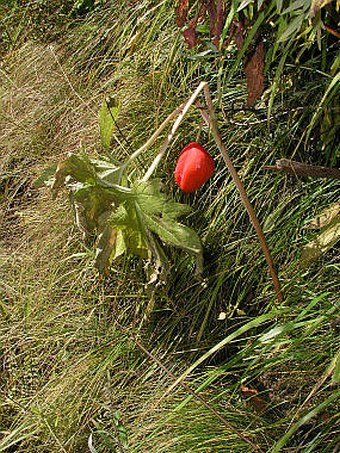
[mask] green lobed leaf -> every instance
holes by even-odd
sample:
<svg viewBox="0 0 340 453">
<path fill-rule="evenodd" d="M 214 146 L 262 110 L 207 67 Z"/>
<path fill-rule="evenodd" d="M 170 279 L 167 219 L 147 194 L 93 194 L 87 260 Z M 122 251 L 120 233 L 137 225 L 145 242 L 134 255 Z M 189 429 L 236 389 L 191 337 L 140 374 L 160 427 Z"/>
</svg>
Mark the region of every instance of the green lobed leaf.
<svg viewBox="0 0 340 453">
<path fill-rule="evenodd" d="M 91 235 L 97 232 L 98 233 L 100 228 L 101 216 L 106 212 L 111 212 L 114 208 L 116 204 L 116 198 L 114 192 L 102 188 L 97 186 L 81 186 L 72 191 L 70 195 L 72 203 L 75 209 L 76 223 L 79 229 L 87 236 Z"/>
<path fill-rule="evenodd" d="M 174 221 L 164 219 L 144 213 L 143 217 L 148 228 L 159 236 L 162 241 L 175 246 L 186 250 L 197 255 L 202 253 L 202 248 L 200 240 L 198 236 L 191 228 Z"/>
<path fill-rule="evenodd" d="M 57 169 L 57 164 L 55 164 L 43 170 L 40 176 L 34 181 L 33 186 L 36 188 L 40 188 L 44 186 L 49 186 L 49 187 L 53 184 L 54 178 L 55 173 Z"/>
<path fill-rule="evenodd" d="M 66 159 L 58 164 L 54 175 L 54 179 L 51 187 L 55 195 L 61 187 L 66 186 L 71 189 L 75 188 L 76 184 L 112 188 L 118 193 L 129 191 L 129 188 L 119 187 L 124 171 L 124 165 L 119 163 L 115 163 L 105 160 L 92 159 L 85 155 L 81 154 L 70 154 Z"/>
<path fill-rule="evenodd" d="M 161 191 L 161 179 L 154 179 L 147 182 L 139 182 L 134 185 L 135 192 L 138 200 L 138 204 L 142 211 L 151 214 L 160 214 L 164 217 L 174 219 L 189 214 L 191 211 L 191 207 L 187 205 L 168 200 L 165 195 Z"/>
<path fill-rule="evenodd" d="M 110 187 L 120 184 L 125 168 L 123 164 L 117 161 L 113 162 L 105 160 L 89 159 L 94 168 L 99 184 Z"/>
<path fill-rule="evenodd" d="M 55 194 L 61 187 L 65 185 L 67 177 L 71 177 L 74 181 L 81 183 L 94 184 L 97 178 L 95 172 L 95 170 L 90 160 L 87 156 L 78 154 L 70 154 L 68 158 L 58 164 L 54 177 L 54 181 L 52 185 L 52 189 Z"/>
<path fill-rule="evenodd" d="M 111 141 L 114 129 L 115 129 L 115 123 L 117 118 L 120 111 L 120 105 L 114 97 L 109 97 L 104 100 L 100 109 L 99 114 L 99 118 L 100 134 L 102 146 L 106 149 L 110 148 Z"/>
<path fill-rule="evenodd" d="M 96 266 L 101 273 L 107 273 L 113 260 L 125 252 L 145 258 L 152 256 L 155 270 L 151 280 L 162 275 L 168 261 L 162 248 L 162 243 L 171 245 L 185 250 L 196 257 L 198 271 L 202 272 L 203 262 L 202 246 L 198 235 L 192 229 L 178 222 L 178 218 L 188 214 L 192 210 L 189 206 L 169 200 L 161 191 L 161 181 L 157 179 L 146 181 L 139 181 L 130 188 L 121 184 L 127 182 L 124 177 L 125 164 L 108 160 L 93 159 L 81 154 L 70 154 L 65 160 L 59 163 L 55 172 L 52 187 L 55 194 L 61 187 L 66 186 L 69 190 L 75 214 L 76 224 L 85 237 L 97 236 Z"/>
<path fill-rule="evenodd" d="M 138 215 L 142 216 L 146 226 L 155 233 L 165 242 L 187 250 L 192 253 L 198 254 L 202 252 L 202 246 L 197 234 L 192 229 L 181 224 L 175 220 L 180 217 L 189 213 L 192 209 L 187 205 L 177 203 L 167 199 L 164 194 L 160 191 L 161 185 L 160 180 L 157 179 L 146 182 L 140 182 L 135 186 L 136 198 L 136 202 L 138 205 Z"/>
<path fill-rule="evenodd" d="M 128 200 L 118 207 L 116 211 L 112 213 L 109 219 L 109 224 L 114 228 L 121 231 L 120 240 L 124 242 L 125 251 L 144 258 L 148 257 L 148 242 L 146 233 L 139 223 L 136 213 L 134 202 L 130 200 Z"/>
<path fill-rule="evenodd" d="M 130 196 L 125 198 L 121 196 L 121 203 L 117 209 L 112 213 L 109 219 L 109 223 L 112 228 L 122 231 L 122 236 L 126 246 L 126 251 L 146 258 L 148 250 L 150 251 L 158 263 L 166 262 L 156 240 L 156 236 L 164 243 L 181 248 L 196 256 L 199 270 L 202 268 L 202 246 L 199 238 L 195 231 L 188 227 L 178 222 L 177 218 L 186 214 L 191 210 L 189 206 L 178 203 L 168 200 L 160 190 L 161 186 L 161 181 L 157 179 L 146 182 L 138 182 L 132 187 Z"/>
</svg>

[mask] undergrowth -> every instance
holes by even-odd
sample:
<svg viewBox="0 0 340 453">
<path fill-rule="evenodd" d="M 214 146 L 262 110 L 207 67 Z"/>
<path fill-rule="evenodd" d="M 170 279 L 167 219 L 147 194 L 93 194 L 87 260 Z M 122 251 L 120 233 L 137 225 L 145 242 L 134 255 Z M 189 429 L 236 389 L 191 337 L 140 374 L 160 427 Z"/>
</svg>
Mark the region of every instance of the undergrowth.
<svg viewBox="0 0 340 453">
<path fill-rule="evenodd" d="M 299 259 L 302 247 L 316 235 L 303 227 L 331 203 L 339 200 L 338 181 L 288 176 L 263 169 L 281 156 L 319 165 L 336 165 L 338 158 L 336 140 L 323 144 L 319 134 L 322 117 L 308 140 L 300 141 L 333 77 L 329 69 L 337 50 L 331 42 L 327 60 L 315 45 L 305 52 L 303 63 L 296 63 L 294 53 L 288 57 L 269 119 L 266 106 L 271 92 L 265 91 L 257 109 L 242 110 L 247 95 L 241 69 L 228 81 L 220 74 L 227 74 L 237 55 L 232 48 L 228 58 L 220 58 L 209 48 L 187 50 L 174 23 L 173 2 L 131 1 L 128 8 L 123 2 L 94 2 L 94 7 L 78 14 L 72 1 L 66 14 L 54 21 L 43 4 L 31 14 L 14 1 L 16 8 L 2 7 L 8 49 L 0 67 L 0 209 L 0 355 L 1 365 L 0 388 L 0 451 L 37 452 L 119 451 L 146 452 L 251 452 L 253 448 L 219 420 L 214 410 L 263 451 L 336 452 L 339 447 L 339 389 L 335 371 L 339 369 L 339 259 L 336 245 L 309 268 L 302 268 Z M 162 179 L 165 192 L 194 208 L 185 222 L 197 231 L 203 243 L 205 264 L 202 278 L 196 276 L 192 260 L 182 251 L 167 249 L 172 265 L 167 281 L 160 287 L 148 288 L 144 261 L 127 255 L 114 262 L 109 277 L 99 277 L 93 265 L 94 252 L 75 227 L 65 193 L 53 201 L 47 189 L 38 189 L 33 185 L 43 168 L 64 158 L 70 152 L 83 152 L 92 156 L 102 155 L 97 116 L 104 97 L 112 94 L 123 104 L 110 153 L 121 160 L 142 145 L 172 110 L 185 100 L 203 79 L 208 80 L 213 95 L 224 142 L 240 174 L 266 234 L 286 297 L 283 303 L 277 303 L 256 236 L 208 129 L 200 124 L 200 112 L 193 110 L 186 118 L 157 174 Z M 216 160 L 216 175 L 196 194 L 182 194 L 173 184 L 173 170 L 180 148 L 198 136 Z M 139 159 L 134 172 L 141 176 L 157 153 L 158 144 Z M 209 410 L 182 386 L 183 382 L 208 402 L 213 410 Z M 275 80 L 278 58 L 267 72 L 268 89 Z M 43 13 L 44 30 L 31 32 Z M 26 14 L 30 19 L 27 28 L 20 28 Z M 169 370 L 161 369 L 157 359 Z"/>
</svg>

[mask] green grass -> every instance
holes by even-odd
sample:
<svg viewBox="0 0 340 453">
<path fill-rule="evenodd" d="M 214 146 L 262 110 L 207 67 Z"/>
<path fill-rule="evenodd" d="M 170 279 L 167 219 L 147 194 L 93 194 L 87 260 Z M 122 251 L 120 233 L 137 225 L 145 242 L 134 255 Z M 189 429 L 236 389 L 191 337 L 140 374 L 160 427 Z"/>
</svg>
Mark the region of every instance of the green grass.
<svg viewBox="0 0 340 453">
<path fill-rule="evenodd" d="M 274 101 L 268 130 L 267 107 L 263 101 L 258 112 L 231 110 L 245 102 L 246 90 L 241 70 L 236 71 L 230 81 L 217 79 L 218 68 L 223 64 L 226 77 L 236 58 L 218 60 L 213 53 L 203 55 L 185 48 L 171 12 L 172 2 L 142 1 L 128 8 L 122 3 L 101 5 L 85 16 L 68 15 L 53 22 L 47 9 L 42 8 L 45 30 L 32 32 L 38 17 L 32 11 L 28 27 L 18 34 L 24 11 L 6 8 L 4 17 L 9 36 L 7 54 L 0 69 L 0 314 L 0 451 L 36 452 L 87 451 L 89 436 L 97 452 L 244 452 L 253 450 L 178 383 L 151 358 L 153 354 L 177 377 L 204 398 L 222 417 L 265 451 L 336 452 L 339 445 L 339 389 L 334 379 L 339 343 L 339 264 L 336 246 L 309 268 L 303 270 L 298 263 L 302 247 L 318 233 L 305 230 L 303 226 L 339 196 L 339 184 L 333 180 L 306 179 L 271 173 L 262 168 L 283 156 L 321 165 L 336 161 L 336 140 L 322 149 L 317 122 L 307 143 L 298 144 L 332 78 L 328 67 L 317 73 L 305 68 L 322 68 L 322 56 L 314 46 L 300 66 L 290 55 Z M 82 150 L 90 155 L 101 154 L 97 112 L 105 95 L 116 95 L 123 104 L 119 124 L 112 150 L 114 157 L 123 158 L 144 143 L 165 117 L 191 94 L 200 80 L 208 80 L 215 101 L 223 140 L 243 180 L 267 236 L 286 296 L 284 303 L 277 304 L 261 249 L 240 199 L 207 128 L 201 127 L 201 139 L 215 158 L 217 169 L 213 178 L 197 194 L 185 195 L 175 188 L 172 174 L 178 150 L 198 135 L 200 116 L 194 109 L 184 121 L 166 159 L 157 170 L 166 191 L 178 200 L 189 203 L 194 209 L 185 222 L 197 230 L 205 248 L 205 268 L 202 278 L 197 278 L 192 260 L 183 252 L 167 249 L 173 268 L 164 286 L 148 288 L 143 261 L 133 257 L 119 258 L 107 278 L 99 278 L 93 265 L 94 252 L 91 244 L 85 243 L 74 225 L 66 193 L 53 200 L 47 189 L 36 189 L 33 184 L 43 168 L 66 157 L 67 153 Z M 157 145 L 140 158 L 134 174 L 141 176 L 157 152 Z M 241 388 L 257 389 L 262 409 Z M 274 59 L 267 80 L 272 81 L 278 66 Z M 134 341 L 135 337 L 152 353 L 148 357 Z M 331 46 L 329 66 L 335 51 Z M 226 319 L 218 319 L 222 311 Z"/>
</svg>

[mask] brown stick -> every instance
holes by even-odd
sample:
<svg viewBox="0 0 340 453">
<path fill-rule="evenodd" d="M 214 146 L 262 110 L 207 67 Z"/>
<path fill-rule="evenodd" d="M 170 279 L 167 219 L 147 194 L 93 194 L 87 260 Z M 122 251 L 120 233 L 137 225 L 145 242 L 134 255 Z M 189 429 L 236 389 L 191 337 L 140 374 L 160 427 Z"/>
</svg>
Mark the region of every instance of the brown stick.
<svg viewBox="0 0 340 453">
<path fill-rule="evenodd" d="M 307 176 L 327 178 L 331 178 L 340 179 L 340 169 L 327 167 L 309 165 L 304 163 L 299 162 L 288 159 L 284 158 L 277 160 L 275 166 L 265 166 L 264 168 L 268 170 L 277 171 L 283 171 L 287 173 L 296 175 L 301 176 Z"/>
<path fill-rule="evenodd" d="M 277 273 L 267 243 L 266 239 L 254 209 L 248 197 L 244 186 L 237 172 L 223 143 L 221 134 L 218 127 L 208 86 L 206 85 L 204 88 L 205 97 L 209 112 L 209 116 L 201 107 L 200 111 L 203 118 L 211 130 L 216 143 L 222 155 L 228 169 L 240 194 L 241 198 L 256 232 L 268 266 L 270 274 L 272 278 L 276 293 L 277 298 L 280 303 L 284 299 Z"/>
<path fill-rule="evenodd" d="M 179 385 L 183 388 L 195 398 L 199 401 L 212 413 L 231 431 L 233 432 L 241 439 L 253 448 L 257 453 L 263 453 L 260 447 L 256 444 L 255 444 L 236 428 L 232 425 L 213 408 L 205 399 L 193 390 L 186 384 L 180 381 Z M 177 377 L 156 357 L 143 346 L 136 338 L 131 338 L 141 351 L 142 351 L 150 358 L 157 363 L 160 368 L 164 370 L 166 374 L 172 378 L 173 380 L 177 381 Z"/>
</svg>

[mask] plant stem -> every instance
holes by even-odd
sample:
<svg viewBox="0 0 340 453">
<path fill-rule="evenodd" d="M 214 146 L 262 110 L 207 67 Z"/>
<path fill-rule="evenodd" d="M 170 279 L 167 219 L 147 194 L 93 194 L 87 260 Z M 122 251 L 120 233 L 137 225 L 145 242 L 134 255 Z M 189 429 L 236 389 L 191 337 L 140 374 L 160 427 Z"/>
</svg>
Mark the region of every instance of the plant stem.
<svg viewBox="0 0 340 453">
<path fill-rule="evenodd" d="M 283 158 L 278 160 L 277 159 L 275 166 L 265 166 L 264 168 L 268 170 L 279 171 L 283 171 L 289 174 L 298 176 L 330 178 L 340 179 L 340 169 L 336 168 L 317 166 L 307 164 L 300 162 L 295 161 L 288 159 Z"/>
<path fill-rule="evenodd" d="M 211 130 L 213 136 L 229 171 L 240 194 L 241 198 L 256 232 L 268 266 L 271 277 L 272 278 L 278 301 L 282 302 L 284 298 L 281 290 L 281 286 L 279 281 L 277 272 L 275 268 L 271 254 L 268 247 L 266 239 L 254 209 L 249 199 L 244 186 L 237 172 L 223 143 L 221 134 L 218 127 L 208 85 L 205 84 L 204 89 L 204 93 L 209 113 L 208 115 L 201 107 L 199 109 L 203 118 Z"/>
<path fill-rule="evenodd" d="M 171 141 L 181 122 L 191 106 L 195 101 L 197 97 L 207 84 L 206 82 L 201 82 L 195 91 L 192 95 L 184 105 L 180 114 L 173 125 L 169 133 L 159 151 L 159 152 L 152 163 L 142 179 L 142 181 L 147 181 L 151 176 L 158 166 L 168 147 Z"/>
</svg>

